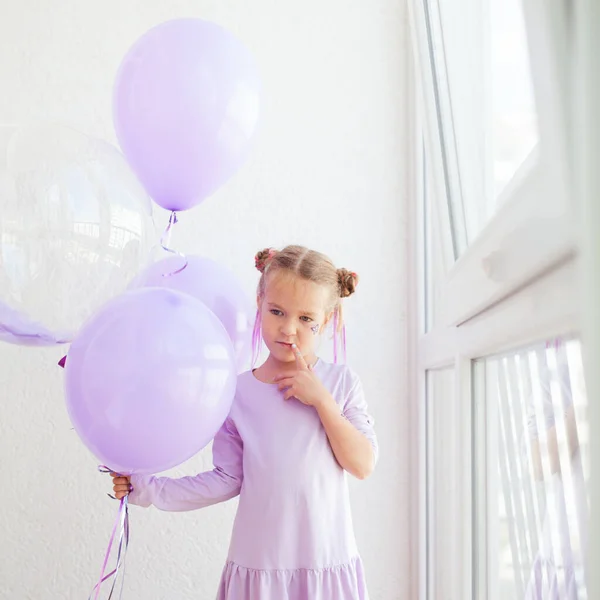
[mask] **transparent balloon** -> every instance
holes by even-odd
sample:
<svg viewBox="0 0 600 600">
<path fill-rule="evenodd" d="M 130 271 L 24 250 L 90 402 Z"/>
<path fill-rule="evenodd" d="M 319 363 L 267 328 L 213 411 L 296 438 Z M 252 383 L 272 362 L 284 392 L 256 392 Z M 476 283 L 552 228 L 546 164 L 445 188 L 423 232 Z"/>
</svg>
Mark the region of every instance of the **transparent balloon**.
<svg viewBox="0 0 600 600">
<path fill-rule="evenodd" d="M 60 125 L 33 125 L 14 130 L 0 152 L 0 340 L 16 343 L 44 345 L 69 341 L 84 321 L 102 304 L 125 289 L 128 283 L 147 262 L 154 235 L 151 202 L 118 150 L 109 144 Z"/>
</svg>

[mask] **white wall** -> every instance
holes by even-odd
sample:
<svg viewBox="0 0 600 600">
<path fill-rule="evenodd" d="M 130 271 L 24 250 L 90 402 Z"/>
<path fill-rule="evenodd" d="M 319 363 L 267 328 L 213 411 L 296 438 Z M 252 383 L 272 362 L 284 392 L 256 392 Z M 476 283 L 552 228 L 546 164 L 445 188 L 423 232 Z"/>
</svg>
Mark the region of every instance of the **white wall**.
<svg viewBox="0 0 600 600">
<path fill-rule="evenodd" d="M 252 294 L 257 278 L 252 256 L 261 246 L 299 242 L 329 253 L 337 263 L 361 274 L 360 292 L 348 302 L 350 360 L 363 379 L 378 426 L 382 457 L 377 472 L 368 482 L 352 485 L 357 535 L 365 561 L 373 600 L 406 599 L 409 579 L 407 401 L 405 394 L 404 263 L 405 166 L 407 162 L 406 84 L 407 38 L 403 0 L 309 0 L 299 3 L 265 0 L 246 2 L 228 0 L 38 1 L 3 2 L 0 14 L 0 123 L 26 123 L 40 119 L 57 119 L 90 134 L 114 141 L 110 112 L 111 84 L 117 65 L 131 43 L 151 26 L 173 17 L 198 16 L 217 21 L 241 37 L 254 52 L 262 69 L 266 92 L 264 110 L 266 118 L 257 150 L 241 173 L 204 205 L 181 217 L 177 242 L 181 250 L 206 254 L 229 265 Z M 103 495 L 110 481 L 95 471 L 95 462 L 71 429 L 62 398 L 62 370 L 55 365 L 62 352 L 0 345 L 0 532 L 0 599 L 85 598 L 98 574 L 116 506 Z M 231 503 L 194 513 L 176 515 L 134 509 L 125 598 L 182 600 L 213 598 L 225 555 L 235 506 Z M 176 471 L 190 473 L 211 467 L 207 451 Z"/>
</svg>

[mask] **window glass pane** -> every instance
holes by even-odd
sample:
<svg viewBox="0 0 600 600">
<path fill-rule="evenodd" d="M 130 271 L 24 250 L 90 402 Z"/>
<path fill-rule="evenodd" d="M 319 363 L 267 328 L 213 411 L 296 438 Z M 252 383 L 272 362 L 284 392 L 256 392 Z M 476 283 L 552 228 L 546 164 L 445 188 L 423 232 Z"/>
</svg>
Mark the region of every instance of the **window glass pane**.
<svg viewBox="0 0 600 600">
<path fill-rule="evenodd" d="M 427 376 L 426 434 L 427 442 L 426 475 L 427 499 L 427 600 L 441 600 L 447 597 L 447 591 L 455 589 L 459 570 L 450 558 L 458 554 L 456 541 L 459 530 L 457 520 L 456 483 L 458 479 L 459 462 L 457 458 L 459 443 L 457 436 L 459 429 L 454 399 L 454 369 L 428 371 Z"/>
<path fill-rule="evenodd" d="M 491 0 L 489 21 L 491 48 L 491 88 L 492 128 L 491 132 L 493 164 L 493 198 L 497 197 L 507 185 L 532 151 L 538 141 L 537 118 L 528 56 L 527 39 L 522 9 L 521 0 Z"/>
<path fill-rule="evenodd" d="M 434 74 L 439 129 L 443 148 L 447 192 L 457 256 L 473 240 L 494 213 L 500 197 L 520 169 L 527 170 L 534 157 L 528 158 L 539 140 L 522 0 L 425 0 Z"/>
<path fill-rule="evenodd" d="M 486 432 L 476 437 L 478 446 L 487 448 L 487 482 L 478 481 L 485 486 L 487 525 L 485 549 L 480 544 L 476 553 L 477 560 L 487 560 L 487 581 L 488 599 L 499 600 L 507 598 L 583 600 L 587 598 L 585 556 L 588 515 L 589 446 L 588 405 L 585 391 L 580 345 L 578 341 L 552 343 L 506 356 L 486 360 Z"/>
</svg>

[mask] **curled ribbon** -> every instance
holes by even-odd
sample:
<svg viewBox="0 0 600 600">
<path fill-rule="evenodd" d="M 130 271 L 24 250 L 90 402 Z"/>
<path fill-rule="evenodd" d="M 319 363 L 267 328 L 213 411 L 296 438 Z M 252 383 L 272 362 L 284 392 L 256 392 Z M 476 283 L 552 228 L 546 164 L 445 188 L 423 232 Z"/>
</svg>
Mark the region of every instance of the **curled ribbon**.
<svg viewBox="0 0 600 600">
<path fill-rule="evenodd" d="M 125 559 L 129 541 L 129 524 L 128 495 L 121 499 L 118 513 L 114 524 L 102 567 L 100 577 L 89 596 L 87 600 L 97 600 L 99 596 L 102 584 L 114 576 L 114 578 L 109 595 L 107 600 L 112 600 L 120 572 L 122 572 L 121 583 L 119 593 L 121 599 L 123 590 L 125 565 Z M 109 573 L 105 575 L 107 566 L 111 553 L 113 544 L 119 530 L 119 537 L 117 549 L 117 558 L 115 568 Z M 112 473 L 111 469 L 103 465 L 98 467 L 98 470 L 103 473 Z M 113 499 L 117 499 L 113 496 L 108 494 Z"/>
<path fill-rule="evenodd" d="M 161 237 L 160 242 L 161 247 L 167 252 L 173 254 L 182 258 L 184 262 L 183 266 L 173 272 L 161 274 L 164 277 L 169 277 L 177 274 L 184 270 L 187 266 L 189 264 L 185 255 L 170 248 L 170 240 L 173 227 L 179 222 L 175 211 L 172 211 L 166 228 Z"/>
</svg>

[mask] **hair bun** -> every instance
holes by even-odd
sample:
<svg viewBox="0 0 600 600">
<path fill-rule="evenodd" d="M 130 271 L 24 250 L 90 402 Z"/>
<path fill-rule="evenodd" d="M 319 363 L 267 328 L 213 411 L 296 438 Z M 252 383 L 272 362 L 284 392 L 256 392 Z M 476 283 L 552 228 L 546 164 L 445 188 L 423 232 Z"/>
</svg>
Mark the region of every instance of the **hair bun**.
<svg viewBox="0 0 600 600">
<path fill-rule="evenodd" d="M 268 264 L 275 254 L 276 251 L 272 248 L 265 248 L 257 253 L 255 256 L 255 266 L 258 271 L 264 273 L 266 268 Z"/>
<path fill-rule="evenodd" d="M 354 272 L 349 271 L 345 268 L 341 268 L 337 270 L 337 271 L 340 294 L 340 298 L 345 298 L 353 294 L 356 290 L 358 282 L 358 275 Z"/>
</svg>

